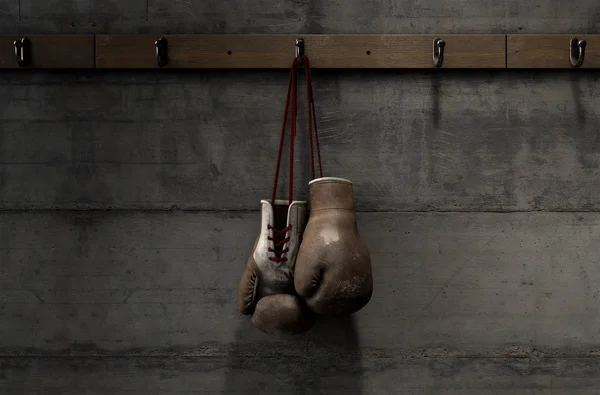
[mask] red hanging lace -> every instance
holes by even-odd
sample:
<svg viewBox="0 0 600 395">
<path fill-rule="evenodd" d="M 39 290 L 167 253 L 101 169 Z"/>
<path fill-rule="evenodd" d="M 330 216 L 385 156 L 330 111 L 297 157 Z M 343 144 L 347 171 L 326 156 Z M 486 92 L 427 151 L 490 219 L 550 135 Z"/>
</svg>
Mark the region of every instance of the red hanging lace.
<svg viewBox="0 0 600 395">
<path fill-rule="evenodd" d="M 304 55 L 303 59 L 305 74 L 308 103 L 308 126 L 310 150 L 311 161 L 312 177 L 314 179 L 316 178 L 315 173 L 314 153 L 313 142 L 313 124 L 314 126 L 315 141 L 316 143 L 320 177 L 323 177 L 322 165 L 317 125 L 314 98 L 312 87 L 312 78 L 308 56 Z"/>
<path fill-rule="evenodd" d="M 293 181 L 294 159 L 294 142 L 296 134 L 297 112 L 297 81 L 296 77 L 297 59 L 294 59 L 291 66 L 282 127 L 278 152 L 271 199 L 273 205 L 275 204 L 277 188 L 286 129 L 288 117 L 288 111 L 291 111 L 290 130 L 289 179 L 289 195 L 288 199 L 290 206 L 293 200 Z M 313 125 L 320 173 L 320 177 L 323 177 L 322 166 L 316 118 L 316 114 L 309 61 L 308 56 L 303 56 L 302 61 L 304 68 L 306 84 L 308 107 L 308 131 L 309 135 L 312 178 L 315 179 L 315 170 L 313 140 Z M 289 250 L 282 247 L 290 240 L 286 237 L 286 233 L 293 227 L 289 225 L 283 229 L 278 229 L 268 224 L 268 229 L 273 231 L 273 237 L 269 237 L 269 240 L 274 241 L 274 248 L 268 250 L 276 255 L 268 259 L 277 262 L 286 262 L 287 258 L 280 256 Z"/>
<path fill-rule="evenodd" d="M 290 100 L 292 105 L 291 113 L 290 142 L 290 164 L 289 187 L 289 204 L 291 204 L 293 200 L 293 166 L 294 144 L 294 139 L 296 131 L 297 107 L 297 98 L 296 75 L 295 71 L 296 67 L 296 59 L 294 59 L 291 67 L 286 100 L 282 127 L 281 131 L 279 148 L 278 153 L 271 199 L 272 203 L 275 204 L 276 196 L 277 184 L 279 176 L 281 160 L 287 123 Z"/>
<path fill-rule="evenodd" d="M 293 200 L 293 167 L 294 145 L 294 138 L 296 134 L 297 104 L 296 67 L 296 59 L 294 59 L 291 66 L 286 100 L 278 153 L 271 199 L 273 205 L 275 205 L 277 186 L 279 175 L 284 142 L 290 104 L 291 101 L 290 148 L 290 155 L 289 192 L 288 204 L 291 204 Z M 293 227 L 289 225 L 282 229 L 278 229 L 268 224 L 268 229 L 273 231 L 273 237 L 268 237 L 269 240 L 274 242 L 273 248 L 269 248 L 269 252 L 273 252 L 274 256 L 270 257 L 270 260 L 278 263 L 287 261 L 287 258 L 281 255 L 289 250 L 282 247 L 290 240 L 286 236 L 287 232 Z"/>
</svg>

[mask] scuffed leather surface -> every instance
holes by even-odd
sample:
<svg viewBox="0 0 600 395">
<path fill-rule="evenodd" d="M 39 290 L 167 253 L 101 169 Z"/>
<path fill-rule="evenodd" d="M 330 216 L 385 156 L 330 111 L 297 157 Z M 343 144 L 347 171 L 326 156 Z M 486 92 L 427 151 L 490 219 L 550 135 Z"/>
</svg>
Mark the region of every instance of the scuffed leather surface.
<svg viewBox="0 0 600 395">
<path fill-rule="evenodd" d="M 252 318 L 253 324 L 260 330 L 266 333 L 278 335 L 297 334 L 307 331 L 314 324 L 314 315 L 307 311 L 305 305 L 301 299 L 296 296 L 288 294 L 278 294 L 264 297 L 259 300 Z"/>
<path fill-rule="evenodd" d="M 310 184 L 310 198 L 311 210 L 309 219 L 298 254 L 294 276 L 295 289 L 305 300 L 310 309 L 316 313 L 326 316 L 337 316 L 351 314 L 363 308 L 370 300 L 373 288 L 372 271 L 369 251 L 367 246 L 360 236 L 357 227 L 353 203 L 352 183 L 333 180 L 326 180 Z"/>
<path fill-rule="evenodd" d="M 297 296 L 294 286 L 294 267 L 306 220 L 306 202 L 292 202 L 287 211 L 287 224 L 291 224 L 292 228 L 286 233 L 290 240 L 282 247 L 289 252 L 281 254 L 288 259 L 283 262 L 275 262 L 269 259 L 274 254 L 268 250 L 274 247 L 274 242 L 268 238 L 273 236 L 273 231 L 268 229 L 268 225 L 275 225 L 275 213 L 270 201 L 261 200 L 261 221 L 259 234 L 256 239 L 245 268 L 238 289 L 238 309 L 242 314 L 251 315 L 253 324 L 260 330 L 266 333 L 279 335 L 300 333 L 307 330 L 311 327 L 314 320 L 313 314 L 306 306 L 305 302 Z M 288 201 L 275 201 L 276 205 L 287 205 Z"/>
</svg>

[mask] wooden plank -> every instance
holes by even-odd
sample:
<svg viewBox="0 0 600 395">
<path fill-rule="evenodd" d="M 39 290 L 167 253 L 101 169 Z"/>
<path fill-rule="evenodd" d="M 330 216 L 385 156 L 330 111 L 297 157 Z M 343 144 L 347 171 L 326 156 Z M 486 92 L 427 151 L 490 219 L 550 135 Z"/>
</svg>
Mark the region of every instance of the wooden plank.
<svg viewBox="0 0 600 395">
<path fill-rule="evenodd" d="M 95 57 L 94 54 L 94 35 L 90 34 L 26 34 L 24 35 L 0 35 L 0 68 L 20 68 L 15 57 L 14 41 L 25 37 L 29 39 L 31 47 L 31 64 L 23 68 L 28 69 L 53 69 L 58 68 L 62 69 L 79 68 L 94 68 Z"/>
<path fill-rule="evenodd" d="M 572 34 L 539 34 L 513 35 L 507 36 L 507 67 L 510 68 L 574 68 L 570 62 L 570 51 L 569 43 L 572 38 L 586 39 L 587 43 L 585 50 L 584 62 L 579 68 L 600 68 L 600 35 Z"/>
<path fill-rule="evenodd" d="M 219 34 L 215 35 L 164 35 L 168 42 L 169 62 L 166 68 L 288 68 L 295 54 L 295 40 L 301 36 L 305 41 L 305 49 L 314 68 L 435 68 L 432 61 L 433 41 L 438 36 L 446 41 L 443 68 L 505 68 L 505 35 L 378 35 L 374 34 L 336 35 L 311 35 L 269 34 L 251 35 Z M 157 68 L 154 43 L 161 35 L 96 35 L 97 68 Z"/>
</svg>

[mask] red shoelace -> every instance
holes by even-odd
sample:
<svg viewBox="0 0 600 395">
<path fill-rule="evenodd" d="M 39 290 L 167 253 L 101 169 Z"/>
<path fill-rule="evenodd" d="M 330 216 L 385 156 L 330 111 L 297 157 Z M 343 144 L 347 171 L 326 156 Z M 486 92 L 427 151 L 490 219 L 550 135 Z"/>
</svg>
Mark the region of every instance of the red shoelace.
<svg viewBox="0 0 600 395">
<path fill-rule="evenodd" d="M 273 187 L 272 192 L 272 204 L 275 205 L 275 200 L 277 185 L 284 142 L 285 133 L 288 117 L 288 110 L 291 114 L 290 127 L 290 151 L 289 164 L 290 168 L 289 175 L 289 205 L 293 200 L 293 183 L 294 161 L 294 141 L 296 134 L 297 112 L 297 86 L 296 69 L 298 59 L 294 59 L 291 65 L 282 127 Z M 312 84 L 312 78 L 308 56 L 302 58 L 306 81 L 308 109 L 308 128 L 310 147 L 310 156 L 312 172 L 312 178 L 315 179 L 315 165 L 313 139 L 313 130 L 314 130 L 317 153 L 317 160 L 319 165 L 320 177 L 323 177 L 321 158 L 316 118 L 316 114 Z M 268 248 L 276 256 L 268 258 L 275 262 L 286 262 L 287 258 L 280 256 L 289 250 L 282 247 L 290 240 L 285 234 L 292 229 L 292 224 L 280 230 L 268 224 L 268 229 L 273 231 L 274 236 L 268 239 L 274 242 L 274 248 Z"/>
<path fill-rule="evenodd" d="M 287 232 L 293 227 L 290 225 L 283 229 L 279 230 L 268 224 L 268 229 L 273 230 L 274 237 L 268 237 L 269 240 L 274 241 L 274 248 L 269 248 L 269 251 L 274 253 L 276 256 L 268 258 L 272 261 L 277 262 L 286 262 L 288 258 L 280 256 L 284 253 L 290 251 L 287 248 L 283 249 L 283 246 L 290 240 L 289 237 L 285 237 Z"/>
</svg>

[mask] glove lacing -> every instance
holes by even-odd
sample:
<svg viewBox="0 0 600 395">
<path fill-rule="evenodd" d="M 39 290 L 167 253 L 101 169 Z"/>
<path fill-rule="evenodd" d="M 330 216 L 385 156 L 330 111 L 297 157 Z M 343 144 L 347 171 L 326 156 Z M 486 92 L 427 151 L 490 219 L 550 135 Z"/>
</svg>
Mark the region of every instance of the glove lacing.
<svg viewBox="0 0 600 395">
<path fill-rule="evenodd" d="M 283 249 L 283 247 L 290 239 L 289 237 L 285 237 L 287 232 L 292 229 L 292 225 L 288 225 L 286 228 L 279 230 L 272 226 L 268 224 L 268 229 L 273 230 L 274 237 L 268 237 L 268 240 L 274 241 L 274 248 L 268 248 L 269 252 L 275 253 L 275 256 L 269 258 L 270 260 L 278 263 L 288 261 L 287 257 L 282 257 L 282 255 L 290 250 L 287 248 Z"/>
</svg>

